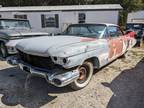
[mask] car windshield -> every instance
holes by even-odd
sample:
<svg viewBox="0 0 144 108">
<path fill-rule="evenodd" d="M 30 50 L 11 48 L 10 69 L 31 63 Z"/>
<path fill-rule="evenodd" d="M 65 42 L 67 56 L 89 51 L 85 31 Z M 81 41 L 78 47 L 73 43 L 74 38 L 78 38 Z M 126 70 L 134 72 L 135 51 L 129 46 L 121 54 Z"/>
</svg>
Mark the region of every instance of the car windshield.
<svg viewBox="0 0 144 108">
<path fill-rule="evenodd" d="M 77 36 L 86 37 L 99 38 L 103 36 L 105 32 L 106 27 L 107 26 L 98 24 L 92 25 L 93 24 L 90 25 L 84 24 L 82 25 L 72 25 L 67 28 L 64 32 L 63 35 L 70 35 Z"/>
<path fill-rule="evenodd" d="M 5 20 L 0 20 L 0 29 L 30 29 L 31 28 L 29 22 L 30 21 L 24 20 L 17 20 L 5 19 L 7 20 L 3 19 Z"/>
<path fill-rule="evenodd" d="M 139 30 L 143 29 L 144 31 L 144 24 L 135 23 L 131 23 L 126 25 L 126 30 L 132 29 L 135 30 Z"/>
</svg>

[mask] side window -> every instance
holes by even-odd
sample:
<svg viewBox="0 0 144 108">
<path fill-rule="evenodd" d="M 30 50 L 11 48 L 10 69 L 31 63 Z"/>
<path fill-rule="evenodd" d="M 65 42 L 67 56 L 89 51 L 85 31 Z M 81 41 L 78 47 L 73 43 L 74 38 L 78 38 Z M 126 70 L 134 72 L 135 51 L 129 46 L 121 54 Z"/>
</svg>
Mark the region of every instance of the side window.
<svg viewBox="0 0 144 108">
<path fill-rule="evenodd" d="M 109 27 L 108 28 L 108 32 L 110 36 L 110 37 L 114 38 L 117 37 L 124 35 L 123 34 L 120 28 L 116 26 L 111 26 Z"/>
<path fill-rule="evenodd" d="M 118 37 L 117 27 L 113 26 L 109 26 L 111 27 L 108 27 L 108 32 L 111 38 L 112 37 L 113 38 Z"/>
</svg>

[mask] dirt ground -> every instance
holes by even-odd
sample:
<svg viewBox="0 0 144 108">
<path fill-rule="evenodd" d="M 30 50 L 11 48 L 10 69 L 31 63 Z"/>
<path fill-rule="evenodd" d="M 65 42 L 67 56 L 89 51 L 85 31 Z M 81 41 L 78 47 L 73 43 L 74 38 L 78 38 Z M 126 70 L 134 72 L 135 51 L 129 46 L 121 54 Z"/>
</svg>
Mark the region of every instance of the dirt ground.
<svg viewBox="0 0 144 108">
<path fill-rule="evenodd" d="M 26 74 L 16 67 L 12 67 L 8 65 L 5 61 L 0 61 L 0 100 L 1 98 L 0 104 L 0 108 L 20 108 L 24 107 L 29 108 L 40 108 L 38 107 L 45 108 L 144 108 L 144 49 L 134 48 L 126 53 L 126 58 L 120 58 L 100 70 L 96 73 L 94 75 L 89 85 L 85 88 L 81 90 L 77 91 L 72 90 L 68 87 L 58 88 L 51 85 L 47 83 L 44 79 L 36 77 L 27 76 Z"/>
</svg>

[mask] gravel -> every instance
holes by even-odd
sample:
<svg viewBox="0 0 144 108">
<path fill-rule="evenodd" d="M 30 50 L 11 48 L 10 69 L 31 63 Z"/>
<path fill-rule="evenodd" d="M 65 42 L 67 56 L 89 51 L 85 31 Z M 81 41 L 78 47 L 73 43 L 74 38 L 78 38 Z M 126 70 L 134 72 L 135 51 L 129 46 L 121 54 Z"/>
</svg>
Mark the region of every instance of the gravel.
<svg viewBox="0 0 144 108">
<path fill-rule="evenodd" d="M 58 88 L 51 85 L 46 82 L 45 79 L 30 76 L 23 72 L 17 67 L 13 67 L 9 65 L 4 61 L 0 61 L 0 97 L 1 99 L 0 104 L 0 108 L 24 108 L 22 107 L 31 108 L 40 108 L 38 107 L 45 108 L 144 108 L 144 49 L 140 48 L 133 48 L 132 50 L 128 51 L 125 58 L 120 58 L 101 69 L 95 73 L 91 81 L 88 86 L 83 89 L 78 91 L 74 91 L 67 86 L 62 88 Z"/>
</svg>

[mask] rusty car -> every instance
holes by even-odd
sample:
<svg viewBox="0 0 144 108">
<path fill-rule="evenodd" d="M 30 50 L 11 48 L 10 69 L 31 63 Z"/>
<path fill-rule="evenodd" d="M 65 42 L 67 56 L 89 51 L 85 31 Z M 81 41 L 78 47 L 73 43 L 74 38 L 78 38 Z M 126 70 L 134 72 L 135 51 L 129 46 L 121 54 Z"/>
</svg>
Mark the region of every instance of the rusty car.
<svg viewBox="0 0 144 108">
<path fill-rule="evenodd" d="M 136 42 L 137 41 L 128 34 L 124 34 L 120 27 L 114 24 L 72 24 L 62 33 L 60 35 L 48 37 L 40 37 L 32 39 L 27 39 L 22 41 L 16 45 L 16 48 L 18 52 L 18 56 L 14 56 L 7 59 L 8 64 L 18 65 L 23 70 L 29 74 L 33 75 L 37 75 L 42 77 L 46 79 L 49 83 L 54 85 L 57 87 L 62 87 L 68 85 L 70 85 L 72 89 L 77 90 L 81 89 L 88 85 L 93 75 L 94 69 L 99 69 L 104 66 L 121 56 L 122 56 L 126 53 L 129 48 L 133 47 Z"/>
</svg>

